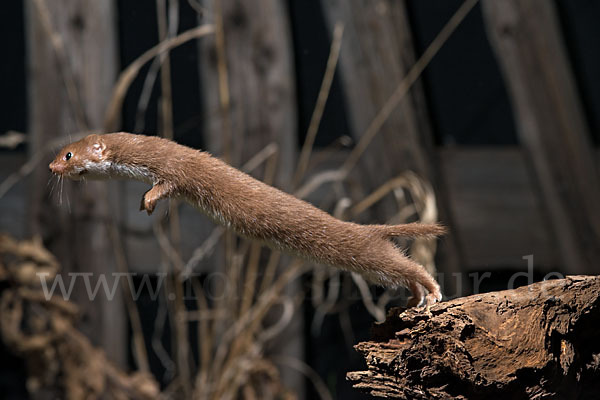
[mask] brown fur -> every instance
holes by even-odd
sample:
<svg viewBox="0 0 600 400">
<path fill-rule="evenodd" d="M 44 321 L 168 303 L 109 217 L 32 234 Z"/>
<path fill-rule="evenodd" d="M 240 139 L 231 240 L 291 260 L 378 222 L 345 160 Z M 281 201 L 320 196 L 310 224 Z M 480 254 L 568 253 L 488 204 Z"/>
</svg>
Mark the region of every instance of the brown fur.
<svg viewBox="0 0 600 400">
<path fill-rule="evenodd" d="M 390 239 L 395 236 L 414 237 L 434 237 L 444 233 L 444 228 L 437 224 L 363 225 L 339 220 L 306 202 L 257 180 L 205 152 L 192 149 L 162 138 L 124 133 L 91 135 L 62 149 L 49 168 L 55 173 L 75 180 L 84 175 L 94 178 L 128 177 L 152 183 L 153 187 L 143 196 L 140 209 L 151 214 L 160 199 L 170 197 L 182 198 L 203 211 L 217 222 L 229 227 L 242 236 L 261 241 L 271 246 L 311 260 L 359 273 L 369 281 L 389 287 L 406 286 L 413 292 L 412 304 L 420 302 L 424 295 L 423 287 L 429 292 L 426 300 L 428 304 L 441 300 L 439 285 L 422 267 L 403 254 Z M 72 153 L 68 161 L 66 154 Z"/>
</svg>

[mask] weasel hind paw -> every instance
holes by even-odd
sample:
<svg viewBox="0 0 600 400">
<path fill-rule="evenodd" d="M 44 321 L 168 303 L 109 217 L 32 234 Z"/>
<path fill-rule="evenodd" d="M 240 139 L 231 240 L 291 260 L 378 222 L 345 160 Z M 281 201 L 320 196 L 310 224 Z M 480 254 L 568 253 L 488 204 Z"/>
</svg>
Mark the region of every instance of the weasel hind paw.
<svg viewBox="0 0 600 400">
<path fill-rule="evenodd" d="M 428 308 L 434 304 L 441 301 L 442 299 L 441 293 L 429 293 L 425 298 L 425 307 Z"/>
<path fill-rule="evenodd" d="M 411 296 L 408 300 L 407 305 L 408 308 L 417 307 L 421 307 L 428 308 L 436 303 L 441 301 L 442 297 L 441 292 L 437 291 L 436 292 L 428 293 L 425 297 L 425 295 L 416 296 L 418 295 Z"/>
</svg>

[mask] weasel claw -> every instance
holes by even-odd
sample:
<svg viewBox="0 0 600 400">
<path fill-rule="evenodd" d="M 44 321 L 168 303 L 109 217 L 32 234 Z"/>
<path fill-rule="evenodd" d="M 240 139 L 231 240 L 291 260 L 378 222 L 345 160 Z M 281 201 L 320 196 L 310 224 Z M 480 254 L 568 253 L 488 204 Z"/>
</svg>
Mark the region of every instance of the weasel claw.
<svg viewBox="0 0 600 400">
<path fill-rule="evenodd" d="M 431 293 L 430 293 L 425 297 L 425 307 L 428 308 L 438 302 L 441 301 L 441 294 Z"/>
<path fill-rule="evenodd" d="M 412 296 L 408 298 L 407 303 L 407 308 L 419 307 L 422 304 L 424 300 L 424 298 L 419 296 Z"/>
<path fill-rule="evenodd" d="M 427 310 L 433 305 L 442 300 L 441 293 L 430 293 L 422 297 L 412 296 L 408 299 L 407 308 L 417 307 L 421 307 Z"/>
<path fill-rule="evenodd" d="M 140 205 L 140 211 L 146 211 L 149 216 L 153 213 L 155 206 L 155 202 L 148 200 L 143 196 Z"/>
</svg>

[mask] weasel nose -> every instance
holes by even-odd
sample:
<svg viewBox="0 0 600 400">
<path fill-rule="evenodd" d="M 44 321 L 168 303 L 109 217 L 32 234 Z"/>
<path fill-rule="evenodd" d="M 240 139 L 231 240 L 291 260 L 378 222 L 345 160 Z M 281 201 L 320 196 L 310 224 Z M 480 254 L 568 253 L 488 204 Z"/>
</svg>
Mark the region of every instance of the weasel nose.
<svg viewBox="0 0 600 400">
<path fill-rule="evenodd" d="M 54 161 L 50 163 L 49 166 L 50 171 L 56 174 L 62 172 L 60 166 Z"/>
</svg>

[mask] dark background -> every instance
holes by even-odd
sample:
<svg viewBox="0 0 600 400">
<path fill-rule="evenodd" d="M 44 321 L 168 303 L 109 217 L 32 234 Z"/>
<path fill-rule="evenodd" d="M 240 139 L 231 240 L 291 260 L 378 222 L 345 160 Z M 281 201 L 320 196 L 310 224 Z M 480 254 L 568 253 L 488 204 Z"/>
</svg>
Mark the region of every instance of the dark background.
<svg viewBox="0 0 600 400">
<path fill-rule="evenodd" d="M 422 78 L 437 145 L 442 146 L 506 146 L 519 144 L 504 83 L 485 32 L 481 11 L 478 5 L 466 18 L 425 71 Z M 594 143 L 598 145 L 600 138 L 600 33 L 600 2 L 592 0 L 557 0 L 564 35 Z M 303 141 L 319 89 L 329 50 L 329 39 L 319 0 L 290 1 L 289 6 L 294 44 L 299 124 L 299 147 Z M 0 66 L 0 133 L 10 130 L 27 132 L 27 76 L 23 1 L 0 1 L 0 47 L 4 56 Z M 345 371 L 363 366 L 356 352 L 348 353 L 348 340 L 358 341 L 367 338 L 372 320 L 359 302 L 350 307 L 356 338 L 345 338 L 336 317 L 327 317 L 318 336 L 311 336 L 307 322 L 306 361 L 316 369 L 328 385 L 333 382 L 338 391 L 333 397 L 346 398 L 359 396 L 344 380 Z M 178 141 L 196 147 L 202 146 L 197 132 L 202 129 L 196 44 L 192 41 L 171 52 L 175 134 Z M 157 43 L 155 2 L 118 1 L 121 68 L 125 67 L 141 53 Z M 409 0 L 407 4 L 417 53 L 421 53 L 463 1 L 456 0 Z M 325 111 L 316 145 L 325 146 L 340 136 L 349 135 L 343 91 L 336 77 Z M 157 130 L 157 101 L 159 90 L 155 87 L 142 125 L 136 126 L 136 107 L 147 65 L 129 90 L 124 106 L 122 129 L 126 131 L 153 132 Z M 11 356 L 0 346 L 0 398 L 21 398 L 24 394 L 24 368 L 20 360 Z M 180 3 L 180 31 L 186 30 L 197 24 L 196 14 L 185 1 Z M 152 325 L 155 305 L 142 299 L 139 304 L 145 324 Z M 151 359 L 153 371 L 160 376 L 163 372 L 158 361 Z M 311 321 L 313 310 L 305 306 L 306 320 Z M 169 342 L 167 332 L 164 340 L 167 347 Z M 26 151 L 21 145 L 16 151 Z"/>
<path fill-rule="evenodd" d="M 505 145 L 518 144 L 509 104 L 497 64 L 486 36 L 480 8 L 476 6 L 426 69 L 422 77 L 438 145 Z M 600 50 L 600 26 L 597 22 L 600 15 L 600 2 L 592 0 L 557 0 L 562 27 L 595 145 L 600 141 Z M 295 45 L 300 141 L 306 131 L 316 99 L 329 50 L 329 39 L 318 0 L 288 1 Z M 0 45 L 5 56 L 0 66 L 0 100 L 3 111 L 0 115 L 0 133 L 9 130 L 27 132 L 27 96 L 25 58 L 26 58 L 23 1 L 0 1 L 0 13 L 4 22 L 0 25 Z M 201 124 L 195 44 L 190 42 L 172 51 L 175 126 L 177 138 L 188 142 L 199 135 L 189 135 L 201 129 Z M 156 10 L 153 2 L 146 3 L 118 1 L 121 64 L 123 68 L 145 50 L 157 43 Z M 421 53 L 461 3 L 457 0 L 408 0 L 409 12 L 417 51 Z M 321 132 L 317 138 L 317 146 L 326 145 L 337 137 L 350 134 L 346 124 L 342 90 L 335 82 L 323 118 Z M 143 72 L 129 91 L 123 114 L 123 130 L 134 131 L 137 100 L 142 89 Z M 142 131 L 156 132 L 156 102 L 159 89 L 154 89 Z M 196 26 L 196 14 L 186 2 L 180 2 L 180 30 Z"/>
</svg>

